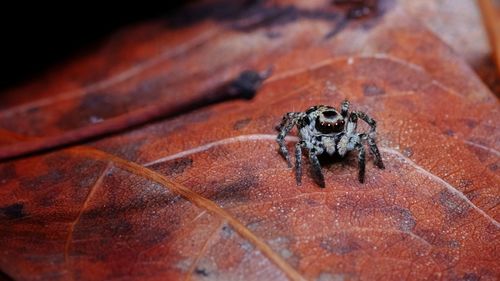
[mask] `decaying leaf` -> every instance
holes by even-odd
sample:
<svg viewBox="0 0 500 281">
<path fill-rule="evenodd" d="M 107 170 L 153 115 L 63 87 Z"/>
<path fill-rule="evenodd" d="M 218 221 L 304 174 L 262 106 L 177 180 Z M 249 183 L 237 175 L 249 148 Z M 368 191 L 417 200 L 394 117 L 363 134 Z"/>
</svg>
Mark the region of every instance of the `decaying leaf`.
<svg viewBox="0 0 500 281">
<path fill-rule="evenodd" d="M 426 279 L 495 280 L 500 273 L 499 237 L 499 102 L 453 51 L 391 1 L 380 1 L 380 12 L 367 18 L 349 21 L 335 36 L 327 37 L 336 28 L 345 11 L 334 6 L 313 2 L 299 4 L 262 3 L 242 5 L 213 2 L 191 10 L 192 22 L 174 20 L 148 24 L 117 36 L 99 53 L 78 61 L 50 79 L 47 86 L 37 84 L 5 94 L 0 113 L 0 144 L 6 146 L 47 136 L 54 136 L 99 122 L 163 101 L 199 95 L 209 88 L 235 77 L 244 69 L 265 69 L 272 65 L 275 71 L 252 101 L 233 101 L 212 106 L 78 146 L 6 161 L 0 164 L 0 270 L 15 280 L 100 280 L 104 279 L 169 280 L 189 279 L 198 280 L 422 280 Z M 294 173 L 277 152 L 274 127 L 286 111 L 302 111 L 314 104 L 337 105 L 347 97 L 356 109 L 363 110 L 378 120 L 378 139 L 387 169 L 379 171 L 368 158 L 366 184 L 358 183 L 355 154 L 344 162 L 325 165 L 326 188 L 321 190 L 307 173 L 300 188 L 295 185 Z M 196 13 L 224 6 L 230 12 L 204 17 Z"/>
</svg>

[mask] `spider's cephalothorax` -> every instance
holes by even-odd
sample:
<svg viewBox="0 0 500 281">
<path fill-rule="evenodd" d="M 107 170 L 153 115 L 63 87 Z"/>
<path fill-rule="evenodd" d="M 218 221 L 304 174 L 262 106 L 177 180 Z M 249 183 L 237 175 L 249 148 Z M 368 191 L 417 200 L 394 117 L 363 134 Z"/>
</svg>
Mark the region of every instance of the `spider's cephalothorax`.
<svg viewBox="0 0 500 281">
<path fill-rule="evenodd" d="M 309 159 L 312 165 L 313 174 L 317 182 L 321 187 L 325 187 L 324 177 L 321 171 L 321 167 L 317 156 L 325 153 L 329 155 L 339 155 L 342 159 L 350 150 L 358 150 L 359 172 L 358 178 L 360 182 L 364 182 L 365 164 L 365 149 L 362 142 L 367 141 L 371 152 L 373 154 L 375 163 L 380 169 L 385 169 L 375 140 L 376 132 L 376 121 L 363 112 L 359 111 L 348 112 L 349 108 L 349 103 L 346 99 L 341 105 L 340 112 L 333 107 L 324 105 L 318 105 L 310 108 L 305 112 L 292 112 L 285 114 L 279 128 L 279 132 L 277 139 L 281 153 L 285 158 L 289 167 L 292 167 L 289 154 L 285 144 L 285 137 L 295 125 L 297 126 L 299 141 L 296 145 L 295 149 L 296 157 L 296 178 L 297 184 L 301 185 L 302 165 L 302 148 L 307 149 Z M 366 122 L 370 127 L 369 133 L 360 133 L 356 132 L 357 122 L 358 118 Z"/>
</svg>

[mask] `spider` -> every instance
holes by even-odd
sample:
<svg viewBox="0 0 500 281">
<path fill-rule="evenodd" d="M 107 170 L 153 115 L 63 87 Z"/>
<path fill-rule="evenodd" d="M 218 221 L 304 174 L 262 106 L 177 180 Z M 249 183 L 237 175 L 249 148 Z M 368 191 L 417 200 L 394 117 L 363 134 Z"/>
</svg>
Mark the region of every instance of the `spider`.
<svg viewBox="0 0 500 281">
<path fill-rule="evenodd" d="M 297 185 L 301 185 L 302 169 L 302 148 L 307 149 L 309 159 L 312 165 L 313 176 L 320 187 L 325 188 L 325 183 L 318 156 L 325 153 L 331 156 L 338 155 L 341 159 L 350 151 L 357 150 L 358 154 L 359 171 L 358 180 L 362 183 L 364 182 L 365 168 L 365 149 L 363 142 L 367 141 L 376 166 L 381 169 L 385 168 L 375 140 L 376 132 L 376 121 L 363 112 L 359 111 L 353 111 L 349 113 L 349 100 L 341 102 L 340 113 L 333 107 L 325 105 L 318 105 L 310 107 L 306 112 L 290 112 L 285 114 L 281 123 L 277 128 L 279 132 L 277 139 L 279 146 L 279 150 L 286 160 L 290 169 L 292 166 L 289 154 L 285 144 L 285 137 L 296 125 L 298 129 L 299 142 L 295 145 L 296 169 L 296 179 Z M 369 132 L 360 133 L 356 132 L 358 118 L 366 122 L 370 127 Z"/>
</svg>

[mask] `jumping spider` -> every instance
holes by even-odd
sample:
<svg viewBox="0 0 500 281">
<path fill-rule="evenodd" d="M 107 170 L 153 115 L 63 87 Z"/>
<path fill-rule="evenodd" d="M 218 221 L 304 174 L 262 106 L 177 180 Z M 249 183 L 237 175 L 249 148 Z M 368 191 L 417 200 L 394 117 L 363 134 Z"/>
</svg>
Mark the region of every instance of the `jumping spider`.
<svg viewBox="0 0 500 281">
<path fill-rule="evenodd" d="M 384 165 L 375 141 L 376 131 L 376 121 L 363 112 L 359 111 L 348 112 L 349 108 L 349 101 L 345 100 L 341 105 L 340 114 L 334 107 L 323 105 L 312 106 L 305 112 L 290 112 L 284 115 L 281 123 L 278 128 L 280 132 L 277 137 L 280 151 L 286 160 L 290 168 L 292 167 L 289 154 L 285 144 L 285 137 L 296 125 L 298 129 L 299 142 L 295 145 L 296 169 L 296 180 L 298 185 L 301 185 L 302 167 L 302 148 L 307 149 L 309 158 L 312 165 L 313 175 L 316 181 L 321 187 L 325 187 L 325 183 L 318 156 L 325 153 L 331 156 L 336 155 L 342 158 L 350 151 L 355 149 L 358 151 L 359 171 L 358 178 L 361 183 L 364 183 L 365 165 L 365 149 L 362 142 L 367 141 L 375 163 L 378 168 L 384 169 Z M 370 127 L 369 132 L 360 133 L 356 132 L 358 118 L 366 122 Z"/>
</svg>

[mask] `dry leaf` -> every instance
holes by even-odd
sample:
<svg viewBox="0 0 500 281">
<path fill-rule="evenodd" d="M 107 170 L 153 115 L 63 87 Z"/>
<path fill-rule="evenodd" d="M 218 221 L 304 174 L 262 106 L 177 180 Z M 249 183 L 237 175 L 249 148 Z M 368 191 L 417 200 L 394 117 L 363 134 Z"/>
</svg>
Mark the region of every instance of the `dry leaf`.
<svg viewBox="0 0 500 281">
<path fill-rule="evenodd" d="M 105 120 L 163 101 L 195 96 L 238 75 L 243 69 L 264 69 L 271 65 L 276 69 L 252 101 L 233 101 L 213 106 L 79 146 L 2 162 L 0 173 L 0 269 L 15 280 L 100 280 L 104 279 L 171 280 L 185 279 L 206 280 L 402 280 L 444 279 L 471 280 L 495 280 L 499 274 L 499 153 L 499 103 L 462 60 L 421 24 L 411 19 L 393 1 L 381 1 L 381 14 L 349 22 L 332 37 L 327 38 L 339 24 L 345 10 L 315 2 L 297 5 L 260 3 L 250 6 L 216 2 L 190 12 L 226 7 L 230 12 L 209 17 L 193 17 L 193 22 L 155 22 L 118 35 L 98 53 L 74 63 L 50 79 L 47 86 L 35 84 L 6 94 L 2 101 L 0 142 L 4 147 L 38 137 L 57 136 L 65 132 L 92 125 L 92 117 Z M 342 162 L 324 166 L 326 189 L 320 189 L 306 172 L 301 188 L 295 185 L 294 172 L 277 152 L 274 127 L 286 111 L 302 111 L 315 104 L 337 105 L 347 97 L 355 109 L 363 110 L 379 121 L 378 139 L 386 169 L 378 170 L 369 159 L 365 185 L 358 182 L 355 154 Z"/>
</svg>

